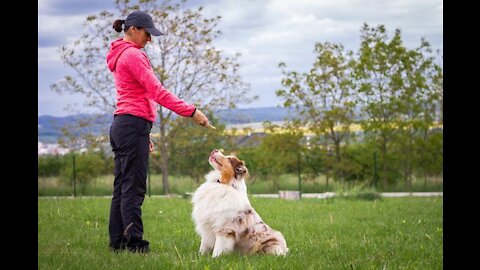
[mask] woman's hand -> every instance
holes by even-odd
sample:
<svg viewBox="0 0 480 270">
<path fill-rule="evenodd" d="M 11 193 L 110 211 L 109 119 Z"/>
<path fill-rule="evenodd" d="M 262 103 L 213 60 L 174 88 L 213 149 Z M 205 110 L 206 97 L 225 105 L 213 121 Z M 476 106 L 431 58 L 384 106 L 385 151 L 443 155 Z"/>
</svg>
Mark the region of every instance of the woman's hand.
<svg viewBox="0 0 480 270">
<path fill-rule="evenodd" d="M 152 140 L 150 138 L 149 141 L 149 151 L 152 152 L 154 151 L 154 145 Z"/>
<path fill-rule="evenodd" d="M 208 119 L 203 112 L 202 112 L 198 109 L 196 109 L 196 110 L 192 118 L 193 118 L 194 122 L 199 125 L 204 127 L 208 127 L 211 126 Z"/>
</svg>

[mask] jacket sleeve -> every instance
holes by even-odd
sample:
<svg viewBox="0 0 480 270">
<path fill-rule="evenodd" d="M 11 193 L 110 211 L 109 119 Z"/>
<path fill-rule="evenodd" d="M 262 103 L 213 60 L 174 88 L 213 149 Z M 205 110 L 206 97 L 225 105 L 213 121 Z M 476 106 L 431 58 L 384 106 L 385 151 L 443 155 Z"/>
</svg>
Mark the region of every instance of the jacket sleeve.
<svg viewBox="0 0 480 270">
<path fill-rule="evenodd" d="M 184 117 L 191 117 L 195 110 L 195 106 L 184 101 L 165 88 L 155 75 L 153 70 L 147 57 L 143 52 L 139 51 L 133 55 L 130 59 L 129 67 L 132 74 L 146 90 L 146 96 L 162 106 Z"/>
</svg>

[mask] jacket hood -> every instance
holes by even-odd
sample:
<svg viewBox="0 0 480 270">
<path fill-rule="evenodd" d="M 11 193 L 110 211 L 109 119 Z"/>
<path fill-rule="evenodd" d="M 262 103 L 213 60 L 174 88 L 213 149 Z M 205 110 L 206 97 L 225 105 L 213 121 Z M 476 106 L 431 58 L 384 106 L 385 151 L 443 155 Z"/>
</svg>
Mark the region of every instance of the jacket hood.
<svg viewBox="0 0 480 270">
<path fill-rule="evenodd" d="M 120 38 L 111 43 L 110 49 L 108 53 L 107 54 L 107 64 L 109 69 L 113 72 L 115 69 L 117 61 L 120 56 L 126 49 L 131 47 L 140 48 L 139 46 L 132 42 L 122 40 L 124 38 Z"/>
</svg>

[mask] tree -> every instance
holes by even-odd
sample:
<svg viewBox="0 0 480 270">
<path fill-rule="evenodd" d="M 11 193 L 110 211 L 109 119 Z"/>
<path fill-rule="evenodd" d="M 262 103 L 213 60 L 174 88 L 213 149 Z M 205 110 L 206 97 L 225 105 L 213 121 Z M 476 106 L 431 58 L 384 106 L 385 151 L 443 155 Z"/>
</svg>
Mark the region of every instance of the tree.
<svg viewBox="0 0 480 270">
<path fill-rule="evenodd" d="M 438 130 L 431 130 L 426 138 L 418 138 L 417 144 L 420 146 L 416 148 L 417 153 L 416 158 L 416 164 L 418 164 L 417 173 L 422 176 L 423 173 L 424 183 L 424 188 L 426 188 L 427 178 L 429 176 L 443 177 L 443 131 L 436 129 Z"/>
<path fill-rule="evenodd" d="M 279 64 L 285 77 L 282 81 L 283 89 L 277 90 L 276 95 L 283 99 L 285 107 L 295 106 L 299 113 L 298 120 L 302 121 L 308 128 L 318 136 L 323 136 L 326 140 L 323 148 L 326 148 L 331 144 L 333 145 L 335 157 L 335 162 L 339 164 L 341 157 L 341 144 L 346 141 L 350 133 L 350 126 L 354 120 L 354 112 L 355 102 L 350 79 L 348 72 L 351 69 L 349 65 L 352 52 L 350 51 L 345 52 L 342 44 L 326 43 L 316 43 L 315 48 L 316 58 L 313 66 L 308 73 L 299 73 L 295 71 L 286 72 L 284 63 Z M 339 172 L 335 176 L 340 177 Z"/>
<path fill-rule="evenodd" d="M 277 96 L 283 99 L 285 107 L 294 106 L 299 113 L 298 119 L 320 138 L 324 137 L 324 144 L 322 148 L 328 152 L 322 161 L 328 178 L 330 167 L 336 178 L 347 179 L 357 179 L 364 173 L 358 173 L 362 168 L 350 166 L 350 157 L 345 158 L 344 153 L 351 137 L 350 126 L 356 121 L 360 122 L 367 143 L 372 143 L 380 152 L 380 168 L 379 173 L 384 188 L 391 182 L 396 180 L 401 169 L 407 187 L 411 185 L 413 173 L 415 169 L 416 138 L 423 133 L 425 143 L 430 127 L 443 120 L 442 112 L 437 116 L 438 108 L 443 111 L 443 72 L 440 65 L 436 64 L 429 43 L 422 38 L 419 48 L 407 49 L 403 44 L 400 30 L 397 28 L 392 38 L 388 36 L 384 26 L 372 27 L 364 24 L 361 30 L 361 43 L 358 52 L 345 51 L 342 45 L 328 42 L 315 44 L 316 59 L 309 72 L 285 71 L 285 63 L 278 64 L 285 76 L 282 80 L 283 89 L 276 90 Z M 330 149 L 333 145 L 333 155 L 330 155 Z M 360 111 L 362 115 L 356 115 L 356 110 Z"/>
<path fill-rule="evenodd" d="M 109 128 L 108 121 L 112 121 L 110 117 L 106 118 L 105 115 L 95 114 L 81 114 L 76 120 L 64 125 L 60 128 L 61 134 L 58 140 L 59 144 L 70 149 L 78 149 L 82 147 L 87 147 L 93 149 L 101 148 L 103 144 L 107 141 L 108 136 L 107 136 Z"/>
<path fill-rule="evenodd" d="M 393 36 L 390 40 L 384 26 L 370 27 L 365 23 L 361 30 L 361 44 L 353 73 L 356 89 L 361 103 L 364 116 L 360 124 L 367 136 L 375 142 L 380 150 L 380 175 L 384 188 L 395 179 L 388 175 L 395 175 L 395 161 L 401 156 L 389 152 L 394 141 L 404 146 L 401 148 L 405 181 L 408 187 L 411 180 L 413 155 L 414 151 L 413 144 L 415 135 L 420 128 L 430 128 L 431 121 L 430 106 L 424 106 L 432 101 L 432 97 L 438 96 L 438 79 L 439 73 L 438 66 L 434 65 L 434 58 L 427 55 L 431 50 L 429 43 L 422 39 L 420 46 L 412 51 L 403 46 L 400 29 L 396 29 Z"/>
<path fill-rule="evenodd" d="M 237 104 L 250 102 L 257 97 L 248 97 L 249 85 L 243 82 L 238 72 L 240 67 L 238 61 L 239 53 L 232 56 L 225 56 L 223 52 L 215 48 L 213 41 L 222 34 L 216 29 L 221 17 L 205 18 L 201 6 L 196 9 L 187 8 L 184 1 L 176 1 L 164 0 L 159 3 L 155 0 L 141 0 L 135 3 L 128 0 L 115 0 L 117 13 L 103 11 L 96 15 L 88 16 L 85 22 L 85 33 L 71 45 L 62 46 L 60 50 L 62 60 L 73 69 L 75 75 L 67 75 L 63 80 L 52 85 L 52 89 L 60 93 L 75 93 L 84 95 L 87 99 L 86 106 L 94 107 L 103 112 L 112 113 L 115 108 L 115 90 L 113 78 L 105 63 L 105 57 L 111 42 L 121 36 L 111 28 L 115 18 L 124 18 L 133 10 L 142 10 L 152 15 L 155 24 L 165 35 L 152 39 L 151 44 L 146 46 L 145 50 L 156 74 L 165 87 L 182 99 L 194 104 L 202 110 L 212 110 L 220 108 L 234 108 Z M 183 132 L 181 126 L 172 127 L 172 121 L 179 121 L 173 112 L 158 106 L 158 119 L 154 126 L 158 128 L 160 136 L 156 141 L 160 152 L 163 187 L 165 192 L 169 193 L 168 174 L 168 150 L 171 139 L 179 132 Z"/>
<path fill-rule="evenodd" d="M 170 158 L 169 164 L 171 169 L 170 171 L 182 175 L 192 177 L 198 186 L 200 183 L 200 178 L 202 177 L 211 170 L 208 160 L 209 154 L 213 149 L 217 149 L 224 145 L 222 142 L 225 125 L 220 125 L 213 115 L 208 115 L 209 119 L 216 128 L 216 130 L 209 130 L 206 132 L 200 129 L 191 121 L 185 124 L 178 120 L 175 124 L 183 125 L 185 130 L 173 138 L 169 148 Z M 188 119 L 182 119 L 183 122 Z"/>
<path fill-rule="evenodd" d="M 323 139 L 319 136 L 305 136 L 302 141 L 303 149 L 299 156 L 299 163 L 302 176 L 302 182 L 311 181 L 315 186 L 315 179 L 322 174 L 328 175 L 331 170 L 328 160 L 329 158 L 327 155 L 327 150 L 323 148 Z M 326 188 L 328 189 L 329 184 L 327 176 L 326 181 Z"/>
<path fill-rule="evenodd" d="M 249 156 L 254 157 L 247 165 L 252 171 L 262 176 L 264 180 L 272 180 L 275 189 L 279 190 L 278 176 L 284 173 L 288 173 L 297 172 L 298 160 L 297 161 L 298 154 L 302 152 L 302 147 L 300 142 L 303 137 L 303 132 L 296 126 L 288 126 L 281 130 L 280 130 L 278 126 L 270 123 L 271 122 L 264 122 L 264 128 L 269 134 L 264 138 L 256 149 L 254 154 Z"/>
<path fill-rule="evenodd" d="M 416 142 L 418 138 L 425 140 L 429 131 L 439 120 L 436 115 L 436 108 L 438 107 L 441 95 L 439 93 L 443 87 L 439 87 L 439 81 L 443 73 L 441 68 L 434 63 L 435 58 L 429 54 L 431 53 L 430 44 L 423 38 L 419 47 L 413 50 L 406 50 L 405 55 L 401 60 L 404 71 L 402 75 L 403 87 L 394 102 L 397 109 L 400 115 L 395 122 L 400 137 L 396 142 L 399 146 L 399 155 L 402 156 L 401 161 L 405 186 L 407 188 L 411 188 L 413 175 L 416 166 L 415 161 L 416 148 L 421 146 Z"/>
</svg>

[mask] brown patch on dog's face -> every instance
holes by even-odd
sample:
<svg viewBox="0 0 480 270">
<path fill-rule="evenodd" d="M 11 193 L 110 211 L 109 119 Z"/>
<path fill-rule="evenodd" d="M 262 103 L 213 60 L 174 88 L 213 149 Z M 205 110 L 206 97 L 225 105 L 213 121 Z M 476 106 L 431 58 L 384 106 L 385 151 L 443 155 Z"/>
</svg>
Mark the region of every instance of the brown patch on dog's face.
<svg viewBox="0 0 480 270">
<path fill-rule="evenodd" d="M 232 167 L 234 170 L 235 178 L 238 179 L 248 176 L 248 170 L 246 166 L 245 167 L 245 163 L 243 160 L 239 160 L 236 156 L 232 155 L 230 155 L 226 157 L 229 161 L 231 163 Z"/>
<path fill-rule="evenodd" d="M 230 184 L 230 181 L 234 178 L 239 179 L 248 176 L 248 171 L 245 165 L 245 162 L 239 159 L 233 155 L 224 156 L 220 151 L 215 149 L 211 153 L 209 158 L 209 162 L 211 166 L 221 172 L 220 182 L 224 184 Z"/>
</svg>

